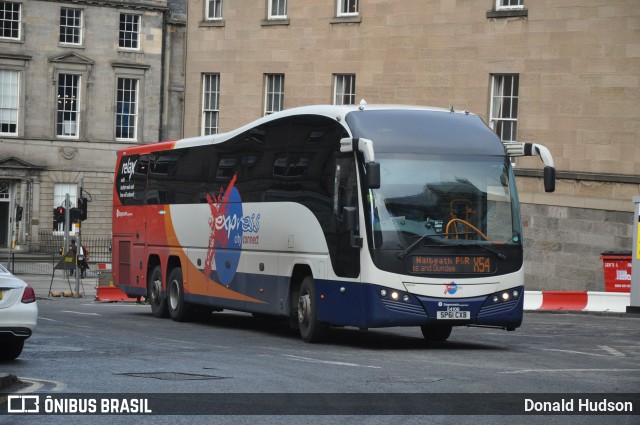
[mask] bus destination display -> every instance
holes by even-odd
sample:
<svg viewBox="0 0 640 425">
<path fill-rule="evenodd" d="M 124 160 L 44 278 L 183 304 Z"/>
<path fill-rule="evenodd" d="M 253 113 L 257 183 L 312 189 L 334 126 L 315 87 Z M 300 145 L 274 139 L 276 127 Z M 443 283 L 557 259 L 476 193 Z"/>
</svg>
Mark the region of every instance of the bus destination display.
<svg viewBox="0 0 640 425">
<path fill-rule="evenodd" d="M 411 273 L 437 273 L 452 274 L 456 273 L 465 274 L 493 274 L 496 270 L 496 263 L 492 257 L 486 256 L 448 255 L 443 255 L 439 256 L 411 256 Z"/>
</svg>

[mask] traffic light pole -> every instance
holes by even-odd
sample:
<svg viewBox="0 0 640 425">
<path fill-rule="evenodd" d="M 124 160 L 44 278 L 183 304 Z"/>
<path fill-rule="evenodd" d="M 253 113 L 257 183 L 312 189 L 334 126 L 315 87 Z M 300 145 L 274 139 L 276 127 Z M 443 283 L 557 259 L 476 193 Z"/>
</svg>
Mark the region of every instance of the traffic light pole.
<svg viewBox="0 0 640 425">
<path fill-rule="evenodd" d="M 77 246 L 76 271 L 75 276 L 76 280 L 75 293 L 75 298 L 80 298 L 80 282 L 82 270 L 81 264 L 83 263 L 85 254 L 82 247 L 81 230 L 81 224 L 82 220 L 77 220 Z M 82 196 L 83 185 L 83 181 L 84 180 L 80 179 L 78 191 L 79 196 L 75 197 L 78 199 Z"/>
<path fill-rule="evenodd" d="M 69 231 L 70 225 L 69 227 L 70 221 L 70 195 L 67 193 L 65 197 L 64 206 L 65 210 L 64 215 L 64 253 L 68 252 L 69 248 Z"/>
</svg>

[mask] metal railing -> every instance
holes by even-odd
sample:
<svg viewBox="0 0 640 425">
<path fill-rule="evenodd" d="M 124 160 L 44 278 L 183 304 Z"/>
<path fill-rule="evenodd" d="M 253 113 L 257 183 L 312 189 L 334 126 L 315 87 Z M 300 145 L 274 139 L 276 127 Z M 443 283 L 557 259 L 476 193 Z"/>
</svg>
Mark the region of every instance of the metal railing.
<svg viewBox="0 0 640 425">
<path fill-rule="evenodd" d="M 6 266 L 12 273 L 17 274 L 51 275 L 55 266 L 62 258 L 62 252 L 64 245 L 64 237 L 60 235 L 54 235 L 50 232 L 40 231 L 39 235 L 40 253 L 28 254 L 13 252 L 10 254 L 0 256 L 0 263 Z M 111 237 L 107 236 L 95 237 L 89 236 L 82 238 L 82 244 L 88 252 L 88 256 L 89 270 L 87 270 L 87 277 L 96 277 L 97 263 L 111 263 Z"/>
</svg>

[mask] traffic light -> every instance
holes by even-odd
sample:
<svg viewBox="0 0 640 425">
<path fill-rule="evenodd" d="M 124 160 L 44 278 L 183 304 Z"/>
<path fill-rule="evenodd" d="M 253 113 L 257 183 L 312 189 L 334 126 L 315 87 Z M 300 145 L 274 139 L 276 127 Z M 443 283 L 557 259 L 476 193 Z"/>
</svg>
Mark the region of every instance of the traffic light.
<svg viewBox="0 0 640 425">
<path fill-rule="evenodd" d="M 70 211 L 70 218 L 71 222 L 75 222 L 82 221 L 82 212 L 80 208 L 71 208 Z"/>
<path fill-rule="evenodd" d="M 65 212 L 65 208 L 61 206 L 53 209 L 53 228 L 54 232 L 59 230 L 59 226 L 57 226 L 61 223 L 64 223 Z"/>
<path fill-rule="evenodd" d="M 70 217 L 72 222 L 83 221 L 87 219 L 87 198 L 83 197 L 79 197 L 77 201 L 77 208 L 70 208 Z"/>
<path fill-rule="evenodd" d="M 86 197 L 79 197 L 78 200 L 77 204 L 78 208 L 81 212 L 80 219 L 81 220 L 83 221 L 87 219 L 87 216 L 88 202 Z"/>
<path fill-rule="evenodd" d="M 53 209 L 53 215 L 54 223 L 63 223 L 65 219 L 65 208 L 61 206 Z"/>
</svg>

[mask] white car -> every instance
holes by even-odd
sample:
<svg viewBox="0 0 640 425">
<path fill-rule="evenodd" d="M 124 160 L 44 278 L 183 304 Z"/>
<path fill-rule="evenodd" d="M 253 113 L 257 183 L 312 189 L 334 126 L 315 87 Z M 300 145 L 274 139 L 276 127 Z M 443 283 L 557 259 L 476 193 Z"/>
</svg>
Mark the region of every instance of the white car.
<svg viewBox="0 0 640 425">
<path fill-rule="evenodd" d="M 0 361 L 7 360 L 12 360 L 18 357 L 22 352 L 25 340 L 31 336 L 37 325 L 38 310 L 35 293 L 32 287 L 9 272 L 5 267 L 0 264 Z"/>
</svg>

